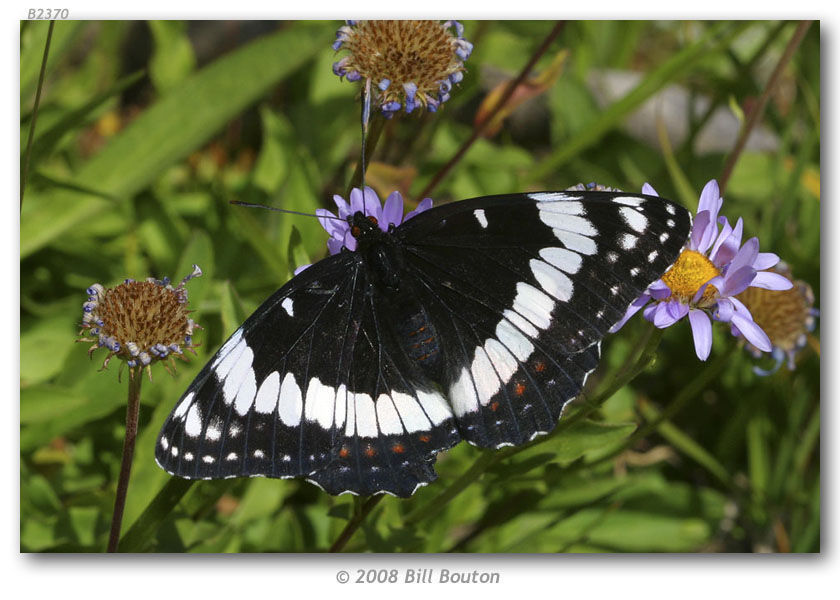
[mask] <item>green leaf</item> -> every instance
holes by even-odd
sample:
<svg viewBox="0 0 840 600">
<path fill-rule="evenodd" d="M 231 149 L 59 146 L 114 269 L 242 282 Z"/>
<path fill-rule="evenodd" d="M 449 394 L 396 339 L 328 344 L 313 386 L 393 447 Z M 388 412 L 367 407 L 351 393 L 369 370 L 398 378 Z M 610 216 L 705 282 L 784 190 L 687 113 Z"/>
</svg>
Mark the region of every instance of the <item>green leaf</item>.
<svg viewBox="0 0 840 600">
<path fill-rule="evenodd" d="M 192 46 L 188 37 L 186 23 L 182 21 L 154 21 L 148 21 L 154 44 L 154 50 L 150 60 L 149 71 L 150 78 L 158 91 L 163 94 L 171 90 L 184 80 L 195 68 L 196 61 Z"/>
<path fill-rule="evenodd" d="M 588 420 L 584 420 L 575 424 L 550 443 L 550 447 L 556 451 L 556 460 L 563 463 L 569 463 L 591 452 L 594 453 L 613 446 L 631 435 L 637 427 L 635 423 L 600 423 Z"/>
<path fill-rule="evenodd" d="M 27 21 L 25 30 L 21 34 L 20 73 L 20 92 L 21 112 L 25 114 L 31 111 L 31 104 L 38 81 L 49 25 L 49 21 Z M 58 62 L 66 56 L 67 50 L 85 24 L 84 21 L 69 21 L 55 21 L 47 63 L 46 80 L 49 81 L 49 76 Z"/>
<path fill-rule="evenodd" d="M 209 139 L 228 121 L 262 96 L 274 85 L 308 60 L 319 47 L 323 28 L 296 27 L 261 38 L 219 59 L 188 78 L 136 119 L 95 156 L 81 166 L 73 180 L 76 184 L 97 189 L 102 193 L 123 199 L 132 196 L 147 186 L 168 167 L 182 159 Z M 82 221 L 95 218 L 97 213 L 108 208 L 108 204 L 95 197 L 80 197 L 61 192 L 33 191 L 24 204 L 21 216 L 21 256 L 28 256 Z"/>
<path fill-rule="evenodd" d="M 144 550 L 153 538 L 164 519 L 169 516 L 174 508 L 196 481 L 174 477 L 170 477 L 166 483 L 139 517 L 122 537 L 119 546 L 120 552 L 139 552 Z"/>
</svg>

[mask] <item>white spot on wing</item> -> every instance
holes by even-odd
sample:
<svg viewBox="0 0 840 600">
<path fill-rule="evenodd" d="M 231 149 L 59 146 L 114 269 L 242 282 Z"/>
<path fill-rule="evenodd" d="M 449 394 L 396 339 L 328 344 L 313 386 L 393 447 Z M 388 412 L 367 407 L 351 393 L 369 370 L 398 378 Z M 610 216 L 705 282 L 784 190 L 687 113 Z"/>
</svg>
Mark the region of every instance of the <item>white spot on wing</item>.
<svg viewBox="0 0 840 600">
<path fill-rule="evenodd" d="M 625 250 L 629 250 L 633 249 L 636 245 L 638 241 L 638 237 L 628 233 L 624 233 L 619 240 L 621 248 Z"/>
<path fill-rule="evenodd" d="M 169 445 L 169 443 L 166 437 L 164 436 L 163 435 L 160 439 L 160 444 L 164 451 L 168 449 Z"/>
<path fill-rule="evenodd" d="M 583 196 L 560 192 L 536 192 L 528 194 L 528 197 L 539 202 L 558 202 L 580 200 Z"/>
<path fill-rule="evenodd" d="M 636 207 L 640 206 L 645 200 L 642 198 L 630 196 L 618 196 L 613 198 L 613 202 L 627 206 Z"/>
<path fill-rule="evenodd" d="M 187 414 L 186 418 L 185 431 L 188 436 L 195 438 L 201 433 L 202 426 L 201 413 L 197 403 L 192 405 Z"/>
<path fill-rule="evenodd" d="M 241 356 L 247 347 L 247 343 L 243 340 L 235 346 L 231 348 L 231 349 L 215 368 L 215 375 L 220 382 L 226 378 Z"/>
<path fill-rule="evenodd" d="M 226 358 L 231 351 L 237 346 L 242 338 L 243 333 L 242 328 L 238 328 L 231 336 L 220 349 L 213 364 L 214 368 L 215 367 Z"/>
<path fill-rule="evenodd" d="M 397 411 L 390 397 L 385 394 L 381 394 L 377 400 L 376 405 L 379 429 L 382 434 L 390 435 L 403 433 L 403 428 Z"/>
<path fill-rule="evenodd" d="M 375 408 L 374 403 L 370 395 L 366 394 L 355 394 L 355 411 L 356 431 L 359 436 L 364 437 L 376 437 L 378 433 Z"/>
<path fill-rule="evenodd" d="M 567 249 L 585 255 L 593 255 L 597 253 L 597 246 L 594 240 L 589 237 L 560 229 L 554 228 L 553 232 L 555 236 Z"/>
<path fill-rule="evenodd" d="M 513 309 L 527 319 L 537 327 L 541 329 L 547 329 L 551 321 L 551 312 L 554 307 L 554 302 L 548 295 L 527 283 L 523 282 L 519 282 L 516 287 L 517 293 L 514 302 Z"/>
<path fill-rule="evenodd" d="M 306 395 L 306 399 L 304 404 L 305 416 L 307 420 L 316 422 L 325 429 L 329 429 L 332 425 L 334 421 L 335 403 L 335 390 L 332 386 L 325 385 L 316 377 L 310 380 Z"/>
<path fill-rule="evenodd" d="M 670 237 L 668 233 L 667 232 L 663 232 L 659 237 L 660 242 L 663 243 L 668 240 L 669 236 Z"/>
<path fill-rule="evenodd" d="M 211 464 L 215 462 L 215 458 L 210 455 L 206 455 L 202 457 L 203 462 L 209 464 Z"/>
<path fill-rule="evenodd" d="M 540 218 L 546 225 L 555 229 L 587 236 L 592 236 L 597 234 L 597 230 L 587 218 L 580 216 L 555 212 L 554 211 L 540 211 Z"/>
<path fill-rule="evenodd" d="M 482 228 L 486 229 L 488 226 L 488 221 L 484 209 L 477 209 L 472 212 L 478 221 Z"/>
<path fill-rule="evenodd" d="M 549 247 L 541 249 L 539 253 L 541 258 L 564 272 L 571 274 L 575 274 L 580 270 L 582 263 L 582 258 L 579 254 L 563 248 L 555 247 Z"/>
<path fill-rule="evenodd" d="M 254 458 L 262 458 L 265 456 L 263 451 L 259 449 L 257 449 L 253 451 L 253 454 Z"/>
<path fill-rule="evenodd" d="M 417 399 L 407 394 L 394 391 L 391 396 L 397 411 L 402 421 L 402 425 L 409 433 L 417 431 L 421 431 L 430 429 L 432 425 L 420 406 Z"/>
<path fill-rule="evenodd" d="M 292 427 L 297 427 L 300 423 L 303 404 L 302 399 L 302 393 L 292 373 L 287 373 L 282 381 L 278 403 L 278 416 L 285 425 Z"/>
<path fill-rule="evenodd" d="M 653 262 L 656 258 L 658 256 L 658 252 L 657 250 L 653 250 L 647 257 L 649 262 Z"/>
<path fill-rule="evenodd" d="M 294 315 L 293 306 L 293 302 L 291 298 L 287 296 L 281 303 L 282 307 L 289 316 L 293 317 Z"/>
<path fill-rule="evenodd" d="M 417 397 L 420 404 L 425 413 L 434 425 L 438 425 L 453 416 L 449 406 L 442 395 L 435 391 L 431 391 L 417 390 Z"/>
<path fill-rule="evenodd" d="M 345 417 L 349 400 L 346 387 L 343 383 L 339 387 L 335 395 L 335 409 L 334 424 L 337 429 L 339 429 L 344 426 Z"/>
<path fill-rule="evenodd" d="M 648 221 L 644 214 L 630 207 L 623 207 L 618 211 L 622 217 L 632 229 L 639 233 L 644 232 L 648 225 Z"/>
<path fill-rule="evenodd" d="M 505 318 L 518 328 L 521 331 L 532 338 L 538 337 L 539 333 L 535 327 L 520 314 L 507 308 L 503 313 Z"/>
<path fill-rule="evenodd" d="M 254 403 L 257 389 L 254 371 L 249 367 L 244 379 L 237 393 L 234 404 L 234 410 L 241 416 L 246 415 Z"/>
<path fill-rule="evenodd" d="M 533 345 L 525 335 L 524 335 L 507 320 L 503 320 L 497 326 L 495 332 L 499 341 L 506 347 L 521 361 L 525 361 L 530 356 L 534 349 Z"/>
<path fill-rule="evenodd" d="M 263 381 L 256 396 L 254 407 L 256 412 L 264 414 L 268 414 L 273 412 L 277 405 L 278 397 L 280 389 L 280 379 L 278 371 L 272 371 Z"/>
<path fill-rule="evenodd" d="M 538 203 L 537 207 L 540 213 L 552 213 L 560 215 L 583 215 L 585 211 L 583 204 L 577 201 L 544 201 Z"/>
<path fill-rule="evenodd" d="M 462 416 L 468 413 L 478 411 L 478 401 L 473 381 L 470 372 L 465 368 L 463 368 L 460 375 L 450 388 L 449 393 L 453 409 L 456 417 Z"/>
<path fill-rule="evenodd" d="M 177 419 L 182 419 L 186 413 L 194 396 L 194 392 L 190 392 L 183 398 L 176 408 L 174 412 L 173 417 Z"/>
<path fill-rule="evenodd" d="M 254 377 L 251 367 L 253 358 L 253 352 L 244 342 L 241 344 L 242 349 L 239 353 L 236 361 L 225 378 L 225 382 L 223 388 L 223 399 L 226 405 L 230 405 L 235 398 L 241 386 L 248 376 Z"/>
<path fill-rule="evenodd" d="M 497 375 L 492 363 L 483 347 L 480 346 L 475 349 L 475 356 L 471 368 L 472 377 L 475 382 L 479 401 L 481 405 L 486 405 L 489 401 L 501 388 L 501 383 Z"/>
<path fill-rule="evenodd" d="M 542 288 L 553 297 L 566 303 L 571 297 L 573 293 L 573 285 L 571 280 L 566 274 L 545 262 L 537 259 L 531 259 L 529 263 L 532 272 Z"/>
<path fill-rule="evenodd" d="M 493 364 L 496 372 L 498 376 L 503 383 L 507 383 L 518 368 L 518 364 L 515 358 L 510 352 L 502 343 L 495 339 L 488 339 L 484 345 L 485 352 Z"/>
<path fill-rule="evenodd" d="M 213 417 L 210 422 L 205 432 L 205 436 L 207 440 L 214 441 L 218 441 L 221 437 L 223 423 L 219 417 Z"/>
</svg>

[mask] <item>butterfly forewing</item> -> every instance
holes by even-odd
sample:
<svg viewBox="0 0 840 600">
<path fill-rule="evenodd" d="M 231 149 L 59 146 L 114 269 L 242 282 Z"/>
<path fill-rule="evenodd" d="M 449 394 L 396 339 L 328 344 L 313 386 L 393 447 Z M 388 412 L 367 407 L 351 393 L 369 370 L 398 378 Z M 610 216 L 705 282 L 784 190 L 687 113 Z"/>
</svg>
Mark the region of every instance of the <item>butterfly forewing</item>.
<svg viewBox="0 0 840 600">
<path fill-rule="evenodd" d="M 220 349 L 187 390 L 164 425 L 156 449 L 157 462 L 170 473 L 189 478 L 252 476 L 286 477 L 303 476 L 333 494 L 386 492 L 405 497 L 433 479 L 435 454 L 463 439 L 486 448 L 523 443 L 554 428 L 567 402 L 577 396 L 598 360 L 600 340 L 634 300 L 674 262 L 690 230 L 690 216 L 686 210 L 660 198 L 610 192 L 550 192 L 477 198 L 432 209 L 417 215 L 389 233 L 362 234 L 357 253 L 345 250 L 306 269 L 267 300 Z"/>
</svg>

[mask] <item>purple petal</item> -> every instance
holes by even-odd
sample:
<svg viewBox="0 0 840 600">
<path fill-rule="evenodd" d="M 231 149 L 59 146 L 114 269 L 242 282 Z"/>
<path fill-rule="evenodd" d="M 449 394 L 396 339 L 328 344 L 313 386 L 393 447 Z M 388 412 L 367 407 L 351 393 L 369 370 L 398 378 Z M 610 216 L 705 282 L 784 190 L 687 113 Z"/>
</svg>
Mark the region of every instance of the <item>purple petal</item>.
<svg viewBox="0 0 840 600">
<path fill-rule="evenodd" d="M 709 258 L 716 266 L 720 266 L 721 263 L 716 260 L 716 257 L 720 247 L 730 236 L 732 228 L 726 217 L 722 216 L 718 218 L 718 223 L 722 225 L 722 228 L 720 233 L 715 241 L 709 254 Z"/>
<path fill-rule="evenodd" d="M 753 345 L 763 351 L 768 352 L 772 351 L 772 345 L 766 333 L 750 318 L 745 317 L 736 312 L 732 317 L 732 323 L 737 326 L 742 335 Z"/>
<path fill-rule="evenodd" d="M 338 254 L 341 250 L 344 245 L 344 238 L 330 238 L 327 242 L 328 251 L 332 255 Z"/>
<path fill-rule="evenodd" d="M 700 310 L 691 310 L 688 315 L 692 331 L 696 354 L 701 361 L 706 361 L 711 351 L 712 341 L 712 329 L 710 320 L 704 311 Z"/>
<path fill-rule="evenodd" d="M 666 304 L 668 315 L 676 321 L 681 319 L 686 316 L 689 311 L 688 305 L 682 303 L 677 301 L 667 302 Z"/>
<path fill-rule="evenodd" d="M 745 266 L 753 267 L 752 266 L 758 254 L 759 243 L 758 238 L 754 237 L 746 241 L 744 244 L 732 260 L 728 267 L 728 272 L 735 272 Z"/>
<path fill-rule="evenodd" d="M 731 300 L 732 299 L 722 299 L 717 303 L 716 308 L 715 319 L 722 322 L 731 322 L 732 315 L 735 313 L 735 308 Z"/>
<path fill-rule="evenodd" d="M 407 214 L 403 220 L 404 222 L 417 215 L 432 208 L 433 202 L 431 198 L 425 198 L 418 204 L 417 208 L 411 211 Z"/>
<path fill-rule="evenodd" d="M 765 271 L 758 271 L 749 286 L 778 291 L 791 289 L 793 287 L 793 283 L 785 277 L 776 273 Z"/>
<path fill-rule="evenodd" d="M 656 310 L 653 314 L 653 324 L 658 328 L 662 329 L 670 326 L 677 322 L 680 318 L 676 318 L 672 315 L 668 305 L 672 303 L 660 303 L 656 306 Z"/>
<path fill-rule="evenodd" d="M 337 217 L 330 211 L 326 209 L 318 208 L 315 212 L 321 225 L 331 237 L 343 237 L 344 230 L 348 228 L 347 222 Z"/>
<path fill-rule="evenodd" d="M 401 223 L 403 214 L 403 199 L 401 195 L 398 191 L 394 191 L 386 199 L 384 208 L 382 211 L 382 218 L 379 223 L 380 228 L 384 231 L 388 231 L 390 225 L 398 225 Z"/>
<path fill-rule="evenodd" d="M 659 300 L 663 300 L 669 297 L 672 293 L 671 289 L 660 279 L 651 284 L 648 288 L 647 291 L 653 298 Z"/>
<path fill-rule="evenodd" d="M 351 210 L 349 205 L 341 196 L 336 194 L 333 198 L 338 210 L 338 215 L 341 219 L 345 220 L 351 214 Z M 352 198 L 352 191 L 351 196 Z"/>
<path fill-rule="evenodd" d="M 310 264 L 306 264 L 298 267 L 294 270 L 294 275 L 296 276 L 312 265 Z"/>
<path fill-rule="evenodd" d="M 725 239 L 721 240 L 722 243 L 715 256 L 712 260 L 716 266 L 721 267 L 732 261 L 734 257 L 737 253 L 741 242 L 743 230 L 743 219 L 739 218 L 731 232 Z"/>
<path fill-rule="evenodd" d="M 705 210 L 711 213 L 715 222 L 722 203 L 722 199 L 720 195 L 719 187 L 717 181 L 713 179 L 706 184 L 701 192 L 697 211 L 698 213 Z"/>
<path fill-rule="evenodd" d="M 345 233 L 343 244 L 347 249 L 351 251 L 355 251 L 357 246 L 357 240 L 352 234 L 350 230 Z"/>
<path fill-rule="evenodd" d="M 364 190 L 364 214 L 367 216 L 373 216 L 377 218 L 377 220 L 381 220 L 382 212 L 382 205 L 378 196 L 374 190 L 367 185 Z"/>
<path fill-rule="evenodd" d="M 624 324 L 644 306 L 649 302 L 650 296 L 646 294 L 643 294 L 629 305 L 623 317 L 609 329 L 609 332 L 614 333 L 623 327 Z"/>
<path fill-rule="evenodd" d="M 357 188 L 352 188 L 350 195 L 350 201 L 349 212 L 348 214 L 352 215 L 358 212 L 364 212 L 364 202 L 363 195 L 361 190 Z"/>
<path fill-rule="evenodd" d="M 724 278 L 723 288 L 718 288 L 722 295 L 727 296 L 733 296 L 739 294 L 752 284 L 757 272 L 750 266 L 744 266 L 734 271 L 730 269 Z"/>
<path fill-rule="evenodd" d="M 707 232 L 712 228 L 714 229 L 714 225 L 710 222 L 711 216 L 708 211 L 701 211 L 695 217 L 689 242 L 689 248 L 696 251 L 701 251 L 700 248 L 704 240 L 707 236 Z"/>
<path fill-rule="evenodd" d="M 761 271 L 768 269 L 776 265 L 780 260 L 779 256 L 774 253 L 766 252 L 759 252 L 752 265 L 756 270 Z"/>
<path fill-rule="evenodd" d="M 717 218 L 722 202 L 722 198 L 720 198 L 718 185 L 715 180 L 711 180 L 706 185 L 701 193 L 698 208 L 698 214 L 704 211 L 709 211 L 709 223 L 697 248 L 698 251 L 704 253 L 710 248 L 717 235 Z"/>
<path fill-rule="evenodd" d="M 641 190 L 642 194 L 659 197 L 659 195 L 653 187 L 648 183 L 644 183 Z"/>
</svg>

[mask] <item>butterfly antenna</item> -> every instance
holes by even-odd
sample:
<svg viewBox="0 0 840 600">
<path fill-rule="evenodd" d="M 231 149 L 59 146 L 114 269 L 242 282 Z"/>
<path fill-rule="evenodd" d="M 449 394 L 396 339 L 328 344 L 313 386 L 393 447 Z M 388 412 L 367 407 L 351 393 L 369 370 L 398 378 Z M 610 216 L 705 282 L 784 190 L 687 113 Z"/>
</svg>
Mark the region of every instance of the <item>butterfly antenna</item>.
<svg viewBox="0 0 840 600">
<path fill-rule="evenodd" d="M 341 218 L 329 215 L 321 215 L 286 209 L 278 208 L 256 203 L 245 202 L 231 199 L 230 204 L 254 208 L 261 208 L 278 212 L 303 216 L 336 220 L 343 221 Z"/>
</svg>

